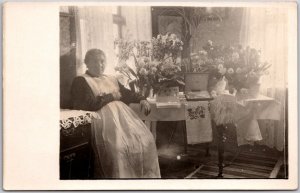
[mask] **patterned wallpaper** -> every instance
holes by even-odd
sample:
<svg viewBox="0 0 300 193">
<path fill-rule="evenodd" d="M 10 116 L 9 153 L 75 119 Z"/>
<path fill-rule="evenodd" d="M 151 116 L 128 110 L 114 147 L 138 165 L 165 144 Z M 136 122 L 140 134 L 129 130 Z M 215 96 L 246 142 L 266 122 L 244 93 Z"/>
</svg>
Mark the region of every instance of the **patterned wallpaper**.
<svg viewBox="0 0 300 193">
<path fill-rule="evenodd" d="M 72 50 L 71 39 L 71 28 L 72 26 L 70 17 L 67 15 L 60 15 L 60 104 L 61 108 L 70 108 L 69 100 L 70 98 L 70 91 L 71 85 L 73 80 L 76 75 L 76 51 L 74 47 Z"/>
<path fill-rule="evenodd" d="M 70 52 L 71 45 L 70 28 L 70 18 L 65 16 L 61 16 L 60 19 L 60 56 L 67 54 L 69 52 Z"/>
</svg>

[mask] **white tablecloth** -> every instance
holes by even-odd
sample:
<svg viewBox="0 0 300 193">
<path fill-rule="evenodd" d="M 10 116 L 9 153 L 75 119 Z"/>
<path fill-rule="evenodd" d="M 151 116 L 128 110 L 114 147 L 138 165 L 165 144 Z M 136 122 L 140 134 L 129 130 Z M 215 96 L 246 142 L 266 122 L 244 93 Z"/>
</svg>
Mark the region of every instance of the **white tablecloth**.
<svg viewBox="0 0 300 193">
<path fill-rule="evenodd" d="M 242 112 L 246 112 L 246 116 L 240 116 L 238 121 L 236 122 L 237 130 L 237 139 L 238 145 L 251 144 L 251 142 L 262 141 L 264 133 L 266 130 L 265 126 L 259 124 L 258 120 L 269 120 L 277 121 L 281 120 L 281 104 L 272 98 L 266 97 L 261 95 L 254 99 L 247 99 L 239 102 L 239 107 L 238 111 Z M 282 136 L 282 140 L 284 140 L 284 136 Z M 281 147 L 277 147 L 278 149 L 282 149 Z M 283 127 L 279 129 L 284 129 Z M 268 143 L 267 141 L 264 142 Z"/>
<path fill-rule="evenodd" d="M 130 107 L 138 114 L 141 119 L 146 121 L 146 123 L 150 128 L 156 138 L 156 121 L 179 121 L 186 120 L 187 140 L 187 144 L 192 144 L 210 142 L 212 141 L 212 131 L 211 120 L 209 111 L 208 107 L 209 101 L 192 101 L 194 102 L 182 100 L 180 108 L 157 108 L 155 102 L 150 102 L 151 106 L 151 113 L 147 116 L 144 115 L 140 108 L 140 104 L 130 104 Z M 189 115 L 195 116 L 192 119 Z"/>
<path fill-rule="evenodd" d="M 281 137 L 282 142 L 279 142 L 280 145 L 275 145 L 270 142 L 270 138 L 266 140 L 266 132 L 270 133 L 270 129 L 271 127 L 267 128 L 262 124 L 267 122 L 262 122 L 259 125 L 259 120 L 268 120 L 269 126 L 274 121 L 278 121 L 282 119 L 281 114 L 281 104 L 272 98 L 261 95 L 255 98 L 246 98 L 241 96 L 225 95 L 221 95 L 211 102 L 212 106 L 219 106 L 223 104 L 223 108 L 215 108 L 215 112 L 213 107 L 212 112 L 213 116 L 218 124 L 225 124 L 230 122 L 236 124 L 237 136 L 237 141 L 238 145 L 253 144 L 253 142 L 258 142 L 267 145 L 271 147 L 275 147 L 279 150 L 283 149 L 284 134 Z M 282 127 L 277 133 L 284 133 L 284 127 Z M 272 127 L 274 131 L 275 127 Z"/>
</svg>

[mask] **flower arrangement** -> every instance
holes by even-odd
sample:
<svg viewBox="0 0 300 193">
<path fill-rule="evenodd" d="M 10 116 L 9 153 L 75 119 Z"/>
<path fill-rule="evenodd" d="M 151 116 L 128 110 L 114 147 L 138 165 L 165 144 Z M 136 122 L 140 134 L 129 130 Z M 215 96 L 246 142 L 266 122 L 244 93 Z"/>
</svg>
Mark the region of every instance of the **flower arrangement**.
<svg viewBox="0 0 300 193">
<path fill-rule="evenodd" d="M 228 85 L 232 86 L 236 89 L 239 90 L 243 88 L 247 89 L 253 85 L 258 84 L 260 77 L 264 75 L 268 74 L 268 69 L 271 65 L 266 62 L 261 62 L 261 51 L 253 48 L 248 47 L 244 48 L 241 46 L 230 46 L 226 47 L 221 45 L 213 45 L 213 42 L 209 40 L 202 50 L 197 53 L 191 54 L 191 64 L 193 72 L 208 72 L 210 75 L 210 79 L 220 80 L 220 78 L 224 77 L 228 80 Z"/>
<path fill-rule="evenodd" d="M 127 77 L 129 81 L 134 82 L 139 91 L 141 91 L 145 88 L 149 89 L 153 88 L 154 92 L 158 92 L 161 88 L 171 86 L 180 85 L 184 84 L 183 79 L 181 72 L 180 52 L 182 48 L 183 43 L 179 40 L 175 34 L 169 34 L 164 35 L 159 35 L 155 38 L 150 41 L 131 41 L 123 39 L 119 39 L 115 41 L 115 45 L 117 46 L 118 50 L 118 66 L 114 69 Z M 132 58 L 134 65 L 129 64 Z"/>
</svg>

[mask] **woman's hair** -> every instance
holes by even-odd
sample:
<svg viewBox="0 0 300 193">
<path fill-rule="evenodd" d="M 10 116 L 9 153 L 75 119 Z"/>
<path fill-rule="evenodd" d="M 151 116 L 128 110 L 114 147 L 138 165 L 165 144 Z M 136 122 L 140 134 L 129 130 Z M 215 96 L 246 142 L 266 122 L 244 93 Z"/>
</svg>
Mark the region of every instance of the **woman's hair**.
<svg viewBox="0 0 300 193">
<path fill-rule="evenodd" d="M 90 62 L 88 61 L 95 59 L 95 58 L 97 55 L 101 55 L 105 57 L 105 54 L 102 50 L 98 49 L 91 49 L 89 50 L 88 50 L 85 56 L 84 63 L 87 64 Z"/>
</svg>

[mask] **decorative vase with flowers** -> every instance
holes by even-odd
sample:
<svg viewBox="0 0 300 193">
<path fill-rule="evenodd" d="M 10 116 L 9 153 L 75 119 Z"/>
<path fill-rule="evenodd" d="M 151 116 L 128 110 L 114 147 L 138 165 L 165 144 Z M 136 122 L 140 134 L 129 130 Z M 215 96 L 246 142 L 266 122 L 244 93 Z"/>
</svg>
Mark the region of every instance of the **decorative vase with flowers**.
<svg viewBox="0 0 300 193">
<path fill-rule="evenodd" d="M 153 94 L 164 95 L 173 94 L 177 89 L 166 90 L 171 87 L 184 85 L 183 78 L 181 71 L 181 67 L 180 52 L 181 52 L 183 43 L 179 40 L 175 34 L 170 34 L 160 35 L 150 41 L 132 41 L 124 39 L 119 39 L 115 41 L 116 48 L 118 49 L 118 54 L 117 56 L 119 60 L 118 64 L 115 70 L 127 77 L 129 81 L 134 83 L 137 91 L 148 90 L 142 94 L 149 93 L 152 89 Z"/>
<path fill-rule="evenodd" d="M 202 72 L 206 72 L 210 73 L 209 84 L 213 91 L 217 81 L 227 82 L 226 89 L 231 89 L 231 93 L 236 89 L 239 93 L 243 88 L 243 93 L 247 93 L 252 95 L 252 97 L 256 97 L 259 93 L 260 81 L 261 77 L 268 74 L 268 69 L 271 65 L 266 62 L 261 62 L 261 51 L 253 48 L 248 47 L 244 48 L 241 46 L 232 46 L 214 45 L 212 41 L 208 41 L 201 51 L 195 54 L 194 64 L 192 65 L 194 70 Z"/>
</svg>

